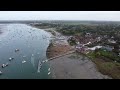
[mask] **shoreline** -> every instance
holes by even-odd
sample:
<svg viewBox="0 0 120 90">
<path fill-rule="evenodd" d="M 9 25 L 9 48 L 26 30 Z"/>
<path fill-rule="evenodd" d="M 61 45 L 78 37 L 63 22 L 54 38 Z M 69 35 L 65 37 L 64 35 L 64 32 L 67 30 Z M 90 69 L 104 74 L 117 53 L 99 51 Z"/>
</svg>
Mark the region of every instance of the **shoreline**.
<svg viewBox="0 0 120 90">
<path fill-rule="evenodd" d="M 46 54 L 48 58 L 50 58 L 65 54 L 69 52 L 69 51 L 73 51 L 74 49 L 74 47 L 70 46 L 68 42 L 67 43 L 67 38 L 54 30 L 47 29 L 47 30 L 44 31 L 48 31 L 49 30 L 49 31 L 53 36 L 53 37 L 47 49 Z M 53 33 L 54 33 L 54 34 L 53 35 Z M 61 40 L 61 38 L 62 38 L 62 39 Z"/>
<path fill-rule="evenodd" d="M 97 70 L 95 63 L 94 63 L 86 57 L 84 58 L 87 58 L 83 60 L 84 56 L 80 55 L 80 58 L 69 58 L 73 56 L 74 56 L 74 52 L 73 54 L 64 55 L 64 56 L 57 58 L 53 59 L 55 60 L 50 60 L 49 63 L 51 68 L 52 76 L 53 79 L 111 79 L 111 77 L 109 77 L 106 75 L 104 75 Z M 74 49 L 74 47 L 70 46 L 67 42 L 67 41 L 66 37 L 55 31 L 56 30 L 49 29 L 43 29 L 47 32 L 51 33 L 54 38 L 53 37 L 47 49 L 46 54 L 46 55 L 48 59 L 54 57 L 67 53 L 69 51 L 75 50 Z M 64 37 L 64 40 L 56 40 L 62 37 Z M 52 30 L 52 32 L 56 33 L 57 34 L 52 34 L 51 31 Z"/>
</svg>

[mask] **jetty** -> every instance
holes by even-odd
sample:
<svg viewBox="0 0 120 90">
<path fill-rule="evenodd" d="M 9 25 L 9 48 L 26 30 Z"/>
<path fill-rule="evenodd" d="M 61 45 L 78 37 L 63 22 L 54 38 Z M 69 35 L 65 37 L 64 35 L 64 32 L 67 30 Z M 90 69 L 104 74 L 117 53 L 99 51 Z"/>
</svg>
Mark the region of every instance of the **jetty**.
<svg viewBox="0 0 120 90">
<path fill-rule="evenodd" d="M 40 60 L 39 60 L 38 64 L 38 68 L 37 72 L 40 72 L 40 70 L 42 66 L 42 64 Z"/>
<path fill-rule="evenodd" d="M 58 56 L 54 57 L 44 60 L 45 61 L 49 61 L 63 56 L 74 53 L 76 51 L 69 51 L 69 52 Z M 40 70 L 42 66 L 41 60 L 39 60 L 38 64 L 38 68 L 37 72 L 40 72 Z"/>
<path fill-rule="evenodd" d="M 68 51 L 70 52 L 60 55 L 47 59 L 49 61 L 63 56 L 74 53 L 76 51 Z"/>
</svg>

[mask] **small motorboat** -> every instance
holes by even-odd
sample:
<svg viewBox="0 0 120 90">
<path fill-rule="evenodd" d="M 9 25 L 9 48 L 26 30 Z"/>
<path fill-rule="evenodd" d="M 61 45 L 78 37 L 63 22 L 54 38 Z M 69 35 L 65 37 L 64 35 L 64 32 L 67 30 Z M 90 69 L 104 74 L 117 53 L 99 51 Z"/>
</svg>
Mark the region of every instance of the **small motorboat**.
<svg viewBox="0 0 120 90">
<path fill-rule="evenodd" d="M 44 63 L 45 63 L 45 61 L 41 61 Z"/>
<path fill-rule="evenodd" d="M 10 56 L 9 61 L 10 61 L 14 59 L 15 58 L 11 58 Z"/>
<path fill-rule="evenodd" d="M 2 68 L 6 67 L 5 66 L 5 64 L 2 64 Z"/>
<path fill-rule="evenodd" d="M 22 63 L 25 63 L 27 61 L 22 61 Z"/>
<path fill-rule="evenodd" d="M 9 65 L 9 63 L 5 63 L 7 64 L 2 64 L 2 68 L 3 68 Z"/>
<path fill-rule="evenodd" d="M 19 50 L 20 49 L 15 49 L 15 52 L 18 52 Z"/>
<path fill-rule="evenodd" d="M 50 73 L 52 72 L 48 72 L 48 75 L 52 74 Z"/>
</svg>

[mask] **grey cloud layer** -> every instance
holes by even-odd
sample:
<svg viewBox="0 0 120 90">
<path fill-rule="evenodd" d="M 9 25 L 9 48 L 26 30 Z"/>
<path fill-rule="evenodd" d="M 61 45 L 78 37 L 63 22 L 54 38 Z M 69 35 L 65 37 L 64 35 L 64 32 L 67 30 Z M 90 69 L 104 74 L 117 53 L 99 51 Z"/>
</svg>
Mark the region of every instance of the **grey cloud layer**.
<svg viewBox="0 0 120 90">
<path fill-rule="evenodd" d="M 0 11 L 0 20 L 101 20 L 116 21 L 120 21 L 120 11 Z"/>
</svg>

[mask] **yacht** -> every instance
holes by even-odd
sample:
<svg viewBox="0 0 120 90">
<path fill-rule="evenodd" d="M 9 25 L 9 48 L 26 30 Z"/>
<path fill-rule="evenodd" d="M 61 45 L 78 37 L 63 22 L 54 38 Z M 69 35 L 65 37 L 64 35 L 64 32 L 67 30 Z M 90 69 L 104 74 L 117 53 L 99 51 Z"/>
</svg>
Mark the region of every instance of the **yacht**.
<svg viewBox="0 0 120 90">
<path fill-rule="evenodd" d="M 9 65 L 9 63 L 5 63 L 7 64 L 2 64 L 2 68 L 3 68 Z"/>
</svg>

